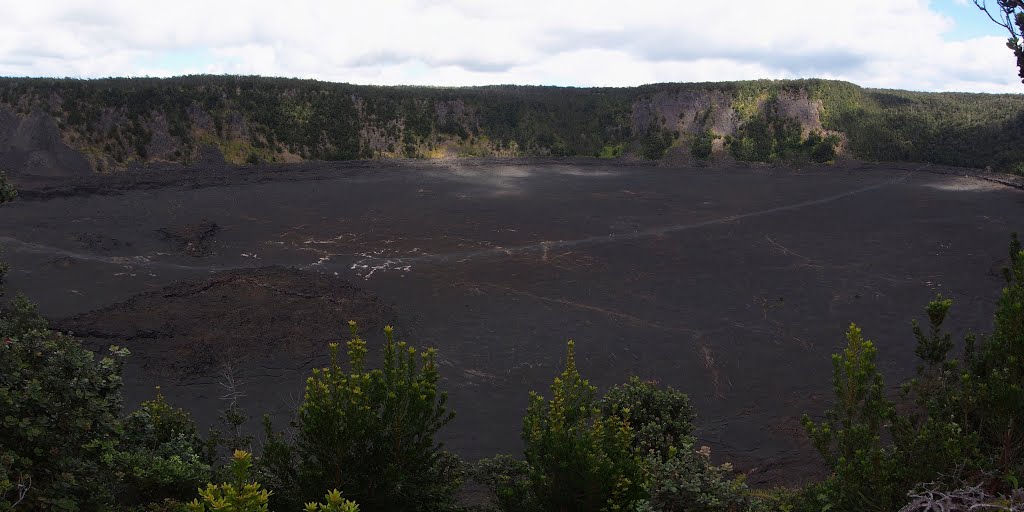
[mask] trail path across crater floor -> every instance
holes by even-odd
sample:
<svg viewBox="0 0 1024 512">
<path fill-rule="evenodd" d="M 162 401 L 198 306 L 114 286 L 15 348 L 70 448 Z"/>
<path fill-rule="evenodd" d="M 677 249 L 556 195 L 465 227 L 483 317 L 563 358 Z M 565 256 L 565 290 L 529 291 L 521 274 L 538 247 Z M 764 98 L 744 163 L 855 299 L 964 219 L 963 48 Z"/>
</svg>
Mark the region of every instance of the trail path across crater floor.
<svg viewBox="0 0 1024 512">
<path fill-rule="evenodd" d="M 797 420 L 802 413 L 820 414 L 830 401 L 830 355 L 841 347 L 846 326 L 856 321 L 879 346 L 880 363 L 892 385 L 915 367 L 910 321 L 937 292 L 956 300 L 949 324 L 957 332 L 989 329 L 1008 238 L 1024 216 L 1024 193 L 987 180 L 877 165 L 807 168 L 665 168 L 568 161 L 436 165 L 305 167 L 300 170 L 246 171 L 214 177 L 89 178 L 86 186 L 43 184 L 0 210 L 0 247 L 13 268 L 8 288 L 25 291 L 61 328 L 73 330 L 95 348 L 118 342 L 133 351 L 125 379 L 129 404 L 150 397 L 154 385 L 206 424 L 215 420 L 226 370 L 245 388 L 243 402 L 255 419 L 270 411 L 282 426 L 296 404 L 308 369 L 325 362 L 327 342 L 344 338 L 346 320 L 359 319 L 374 347 L 382 325 L 393 322 L 414 345 L 438 347 L 445 385 L 458 416 L 444 434 L 449 446 L 469 459 L 518 450 L 520 422 L 530 389 L 544 393 L 561 368 L 567 338 L 576 339 L 580 370 L 603 389 L 636 374 L 689 392 L 699 412 L 699 437 L 717 456 L 751 472 L 752 483 L 796 482 L 821 470 Z"/>
</svg>

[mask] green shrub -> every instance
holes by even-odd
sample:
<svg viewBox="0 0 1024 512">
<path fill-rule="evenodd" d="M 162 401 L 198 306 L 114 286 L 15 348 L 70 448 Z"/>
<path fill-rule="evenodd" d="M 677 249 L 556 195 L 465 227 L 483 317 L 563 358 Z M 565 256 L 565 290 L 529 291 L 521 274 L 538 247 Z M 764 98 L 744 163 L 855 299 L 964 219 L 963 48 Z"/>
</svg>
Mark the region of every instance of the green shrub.
<svg viewBox="0 0 1024 512">
<path fill-rule="evenodd" d="M 524 423 L 524 440 L 527 444 L 525 462 L 505 456 L 482 460 L 475 467 L 474 478 L 491 491 L 493 504 L 500 511 L 569 510 L 706 511 L 742 511 L 749 503 L 742 479 L 733 478 L 730 465 L 715 466 L 710 463 L 707 447 L 697 450 L 692 435 L 694 414 L 687 395 L 670 388 L 663 389 L 633 376 L 627 384 L 613 387 L 600 401 L 595 400 L 593 387 L 580 377 L 575 367 L 573 347 L 570 343 L 567 368 L 552 386 L 554 396 L 549 403 L 534 395 Z"/>
<path fill-rule="evenodd" d="M 124 421 L 124 435 L 123 439 L 126 445 L 137 448 L 158 451 L 165 443 L 182 441 L 189 452 L 200 453 L 204 448 L 204 442 L 200 437 L 197 429 L 188 412 L 182 409 L 172 407 L 166 400 L 157 386 L 155 399 L 142 402 L 137 410 L 128 415 Z"/>
<path fill-rule="evenodd" d="M 612 159 L 621 157 L 625 149 L 625 145 L 620 143 L 621 144 L 609 145 L 604 145 L 598 154 L 598 158 L 608 159 Z"/>
<path fill-rule="evenodd" d="M 601 401 L 602 415 L 606 418 L 621 418 L 627 421 L 634 433 L 631 448 L 638 455 L 644 457 L 646 475 L 645 488 L 647 497 L 638 510 L 666 512 L 724 512 L 744 510 L 749 505 L 745 485 L 741 479 L 733 478 L 731 465 L 714 466 L 710 462 L 710 451 L 706 446 L 697 451 L 693 434 L 695 415 L 687 395 L 671 388 L 660 389 L 652 383 L 632 377 L 627 384 L 613 387 Z"/>
<path fill-rule="evenodd" d="M 883 381 L 875 362 L 877 350 L 872 342 L 863 338 L 860 328 L 852 324 L 846 334 L 848 344 L 842 354 L 833 355 L 833 386 L 836 403 L 826 412 L 824 423 L 816 424 L 806 414 L 802 420 L 809 436 L 832 472 L 824 490 L 837 510 L 892 510 L 908 490 L 890 478 L 892 474 L 891 459 L 882 442 L 882 429 L 895 415 L 894 405 L 885 398 Z"/>
<path fill-rule="evenodd" d="M 982 484 L 991 490 L 1009 491 L 1019 486 L 1024 477 L 1024 388 L 1024 274 L 1024 254 L 1015 234 L 1010 245 L 1009 256 L 1010 266 L 1004 272 L 1006 286 L 1000 294 L 992 334 L 979 340 L 972 334 L 965 340 L 963 362 L 949 356 L 954 345 L 951 336 L 941 328 L 953 302 L 940 297 L 929 303 L 926 309 L 930 325 L 927 333 L 914 321 L 913 330 L 917 343 L 915 351 L 921 361 L 916 377 L 904 385 L 904 394 L 913 399 L 914 409 L 896 418 L 893 423 L 893 449 L 898 478 L 907 486 L 923 482 L 938 482 L 953 490 L 965 483 L 969 485 Z"/>
<path fill-rule="evenodd" d="M 746 161 L 769 162 L 776 158 L 774 132 L 773 127 L 769 120 L 762 115 L 758 115 L 745 123 L 739 128 L 729 147 L 730 151 L 735 158 Z"/>
<path fill-rule="evenodd" d="M 653 452 L 663 457 L 668 457 L 670 450 L 692 447 L 695 443 L 692 433 L 694 426 L 695 414 L 687 395 L 670 388 L 661 390 L 651 382 L 643 381 L 634 376 L 624 385 L 616 386 L 609 390 L 600 402 L 601 413 L 606 419 L 616 416 L 626 420 L 633 431 L 632 449 L 643 456 Z"/>
<path fill-rule="evenodd" d="M 715 138 L 713 133 L 707 130 L 698 134 L 695 138 L 691 147 L 691 154 L 696 158 L 704 159 L 708 158 L 712 155 L 713 147 L 713 142 Z"/>
<path fill-rule="evenodd" d="M 797 121 L 779 116 L 776 112 L 773 99 L 763 106 L 759 112 L 741 125 L 732 139 L 727 139 L 727 147 L 735 158 L 746 161 L 771 162 L 793 158 L 805 153 L 810 143 L 801 138 L 802 129 Z M 816 140 L 820 135 L 812 133 L 809 137 Z"/>
<path fill-rule="evenodd" d="M 915 319 L 911 324 L 916 343 L 915 352 L 921 362 L 917 369 L 915 377 L 903 385 L 903 397 L 912 399 L 914 406 L 894 418 L 892 428 L 894 467 L 898 472 L 897 477 L 907 489 L 921 482 L 941 482 L 955 487 L 961 483 L 954 477 L 979 471 L 984 465 L 979 452 L 979 437 L 971 428 L 964 415 L 965 407 L 970 399 L 962 394 L 960 363 L 956 360 L 948 360 L 948 354 L 954 345 L 950 334 L 941 328 L 953 302 L 940 296 L 925 307 L 929 322 L 929 331 L 927 335 Z"/>
<path fill-rule="evenodd" d="M 516 459 L 508 455 L 498 455 L 492 458 L 480 460 L 472 469 L 472 476 L 474 480 L 488 489 L 493 504 L 500 512 L 529 512 L 537 510 L 537 505 L 531 489 L 530 478 L 530 465 L 524 461 Z"/>
<path fill-rule="evenodd" d="M 625 510 L 644 498 L 643 458 L 632 449 L 633 432 L 628 423 L 618 416 L 602 417 L 595 396 L 596 388 L 581 377 L 576 368 L 573 341 L 568 344 L 566 368 L 551 386 L 552 398 L 548 400 L 533 392 L 523 423 L 524 456 L 530 468 L 529 480 L 532 492 L 541 510 L 563 511 Z"/>
<path fill-rule="evenodd" d="M 651 126 L 641 140 L 641 155 L 645 158 L 651 160 L 657 160 L 662 158 L 675 140 L 676 133 L 668 130 L 663 127 L 660 122 Z"/>
<path fill-rule="evenodd" d="M 0 297 L 4 297 L 4 287 L 6 276 L 10 270 L 10 266 L 6 262 L 0 261 Z"/>
<path fill-rule="evenodd" d="M 294 508 L 303 503 L 303 496 L 299 484 L 294 445 L 282 432 L 276 432 L 273 428 L 269 416 L 265 415 L 263 421 L 265 439 L 261 456 L 257 460 L 255 466 L 259 480 L 273 491 L 270 500 L 272 510 L 284 510 Z"/>
<path fill-rule="evenodd" d="M 305 504 L 304 511 L 307 512 L 359 512 L 359 507 L 356 502 L 349 500 L 343 498 L 341 492 L 337 490 L 333 490 L 324 495 L 323 502 L 319 503 L 313 502 Z"/>
<path fill-rule="evenodd" d="M 679 449 L 673 448 L 664 456 L 654 453 L 649 454 L 647 461 L 649 480 L 647 485 L 648 499 L 638 507 L 638 511 L 649 512 L 737 512 L 746 511 L 751 505 L 746 486 L 742 478 L 733 478 L 732 467 L 729 463 L 717 466 L 710 463 L 710 450 L 707 446 L 695 451 L 692 445 Z"/>
<path fill-rule="evenodd" d="M 803 487 L 793 488 L 778 487 L 769 489 L 758 489 L 748 490 L 749 501 L 748 512 L 824 512 L 841 510 L 835 507 L 828 492 L 828 482 L 812 482 Z"/>
<path fill-rule="evenodd" d="M 294 450 L 297 467 L 296 476 L 304 497 L 320 496 L 324 489 L 339 488 L 370 510 L 437 510 L 451 505 L 459 482 L 457 465 L 436 440 L 434 435 L 455 416 L 446 408 L 447 394 L 438 390 L 439 375 L 433 349 L 419 353 L 404 342 L 395 342 L 391 326 L 385 328 L 385 341 L 382 369 L 370 370 L 365 369 L 366 343 L 357 335 L 355 323 L 351 321 L 352 339 L 347 343 L 348 369 L 343 368 L 339 360 L 337 343 L 330 346 L 330 366 L 315 370 L 307 380 L 304 400 L 298 412 L 296 444 Z"/>
<path fill-rule="evenodd" d="M 122 450 L 117 456 L 117 464 L 123 474 L 118 494 L 118 502 L 127 505 L 138 505 L 169 500 L 184 502 L 194 495 L 196 488 L 209 481 L 212 475 L 211 464 L 203 458 L 204 443 L 188 413 L 183 410 L 171 407 L 157 388 L 157 397 L 144 403 L 124 420 L 124 434 L 122 440 Z"/>
<path fill-rule="evenodd" d="M 22 307 L 14 320 L 5 312 L 0 322 L 3 332 L 0 336 L 0 462 L 0 509 L 11 508 L 13 503 L 20 501 L 23 509 L 95 510 L 111 503 L 116 471 L 115 463 L 121 427 L 121 361 L 128 352 L 112 346 L 111 356 L 96 361 L 93 353 L 68 336 L 33 327 L 46 324 L 44 320 L 27 318 L 34 309 Z"/>
<path fill-rule="evenodd" d="M 976 348 L 970 339 L 965 351 L 966 372 L 963 377 L 964 387 L 961 396 L 969 407 L 968 421 L 980 437 L 981 449 L 986 459 L 986 466 L 1006 482 L 1024 482 L 1024 252 L 1015 233 L 1009 249 L 1010 266 L 1003 271 L 1006 285 L 1001 292 L 997 305 L 994 328 L 991 335 L 981 340 Z"/>
<path fill-rule="evenodd" d="M 14 185 L 9 182 L 4 172 L 0 172 L 0 204 L 13 201 L 18 197 L 18 193 Z"/>
<path fill-rule="evenodd" d="M 31 333 L 48 331 L 49 325 L 45 318 L 38 313 L 36 305 L 27 298 L 24 294 L 18 293 L 7 307 L 0 306 L 0 338 L 17 338 Z"/>
<path fill-rule="evenodd" d="M 810 155 L 811 160 L 817 163 L 824 163 L 833 161 L 837 154 L 837 147 L 839 143 L 839 139 L 835 135 L 831 135 L 813 143 Z"/>
<path fill-rule="evenodd" d="M 253 481 L 250 477 L 250 472 L 252 465 L 252 455 L 239 449 L 234 454 L 231 464 L 232 481 L 219 484 L 208 483 L 206 487 L 198 490 L 200 498 L 191 500 L 187 507 L 189 512 L 212 512 L 216 511 L 229 512 L 266 512 L 268 508 L 268 502 L 271 492 L 265 489 L 257 482 Z"/>
<path fill-rule="evenodd" d="M 848 333 L 848 345 L 843 354 L 834 356 L 836 406 L 827 412 L 824 424 L 814 424 L 805 415 L 804 422 L 813 441 L 834 473 L 814 493 L 836 509 L 894 510 L 906 503 L 906 492 L 926 482 L 948 490 L 980 484 L 989 490 L 1011 492 L 1024 478 L 1024 362 L 1024 253 L 1015 235 L 1010 245 L 1010 267 L 1004 270 L 1007 285 L 1000 296 L 992 335 L 978 341 L 970 334 L 965 341 L 963 361 L 949 357 L 954 345 L 951 335 L 942 328 L 953 302 L 940 296 L 925 307 L 929 323 L 927 331 L 915 321 L 911 324 L 916 343 L 915 353 L 920 361 L 915 377 L 902 385 L 905 403 L 899 415 L 883 394 L 882 379 L 874 363 L 875 349 L 853 325 Z M 887 446 L 882 443 L 883 433 L 891 440 Z"/>
</svg>

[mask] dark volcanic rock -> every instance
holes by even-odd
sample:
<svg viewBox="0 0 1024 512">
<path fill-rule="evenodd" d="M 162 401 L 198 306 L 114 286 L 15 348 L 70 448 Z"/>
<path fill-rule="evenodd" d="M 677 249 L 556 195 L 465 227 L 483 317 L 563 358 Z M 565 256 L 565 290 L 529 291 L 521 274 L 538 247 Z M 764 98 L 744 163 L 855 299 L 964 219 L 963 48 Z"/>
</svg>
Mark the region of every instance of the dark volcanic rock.
<svg viewBox="0 0 1024 512">
<path fill-rule="evenodd" d="M 0 168 L 17 173 L 41 176 L 64 176 L 87 175 L 92 170 L 88 160 L 79 152 L 69 147 L 62 138 L 59 128 L 52 117 L 42 112 L 36 111 L 27 116 L 20 116 L 0 106 Z"/>
<path fill-rule="evenodd" d="M 103 353 L 110 344 L 125 347 L 132 352 L 124 368 L 126 406 L 130 410 L 136 403 L 152 398 L 155 386 L 174 404 L 188 407 L 201 427 L 217 423 L 217 411 L 223 408 L 225 374 L 230 376 L 253 429 L 264 413 L 270 414 L 279 425 L 287 422 L 293 415 L 310 368 L 327 364 L 328 343 L 348 340 L 348 320 L 355 320 L 370 341 L 370 361 L 376 361 L 380 353 L 375 342 L 384 325 L 397 323 L 394 310 L 370 294 L 337 277 L 276 266 L 220 272 L 203 279 L 180 281 L 161 289 L 136 295 L 126 301 L 57 322 L 55 328 L 73 333 L 92 349 Z"/>
<path fill-rule="evenodd" d="M 198 154 L 192 164 L 193 167 L 202 169 L 206 171 L 215 170 L 222 170 L 227 168 L 227 163 L 223 154 L 216 146 L 205 144 L 198 147 Z"/>
<path fill-rule="evenodd" d="M 172 242 L 178 250 L 188 256 L 197 257 L 209 256 L 212 252 L 211 242 L 219 227 L 216 223 L 206 220 L 195 223 L 161 228 L 156 231 L 161 234 L 165 240 Z"/>
<path fill-rule="evenodd" d="M 98 252 L 107 253 L 132 246 L 132 243 L 127 243 L 111 237 L 102 234 L 91 232 L 74 233 L 75 240 L 79 242 L 83 248 Z"/>
<path fill-rule="evenodd" d="M 267 358 L 273 359 L 298 355 L 305 357 L 325 349 L 327 342 L 347 338 L 347 320 L 355 320 L 362 330 L 378 331 L 385 325 L 394 321 L 394 311 L 374 296 L 337 277 L 281 267 L 221 271 L 206 279 L 180 281 L 159 290 L 140 294 L 120 303 L 71 318 L 59 323 L 58 328 L 89 340 L 111 342 L 125 346 L 144 359 L 152 352 L 173 352 L 172 363 L 183 376 L 215 371 L 220 363 Z"/>
</svg>

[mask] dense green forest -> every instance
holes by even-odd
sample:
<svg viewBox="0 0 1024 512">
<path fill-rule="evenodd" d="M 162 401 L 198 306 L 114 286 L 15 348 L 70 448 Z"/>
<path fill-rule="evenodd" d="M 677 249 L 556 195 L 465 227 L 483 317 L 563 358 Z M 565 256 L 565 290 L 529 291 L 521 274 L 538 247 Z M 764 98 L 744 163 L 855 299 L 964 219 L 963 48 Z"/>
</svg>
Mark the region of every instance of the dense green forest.
<svg viewBox="0 0 1024 512">
<path fill-rule="evenodd" d="M 1011 171 L 1020 170 L 1024 156 L 1024 98 L 1020 95 L 933 93 L 866 89 L 843 81 L 801 80 L 649 85 L 631 88 L 577 88 L 522 86 L 494 86 L 457 88 L 365 86 L 307 80 L 242 76 L 191 76 L 167 79 L 125 78 L 92 80 L 0 78 L 0 104 L 23 117 L 39 111 L 54 119 L 66 143 L 84 153 L 97 171 L 111 171 L 153 161 L 195 162 L 203 146 L 216 146 L 230 163 L 246 163 L 373 158 L 428 158 L 470 156 L 581 156 L 663 158 L 668 154 L 700 159 L 728 156 L 749 161 L 809 160 L 828 161 L 843 153 L 865 160 L 925 162 Z"/>
<path fill-rule="evenodd" d="M 330 364 L 309 374 L 293 421 L 282 429 L 265 418 L 261 440 L 242 428 L 246 414 L 231 400 L 222 412 L 223 427 L 201 435 L 187 410 L 169 404 L 159 391 L 133 411 L 123 410 L 121 366 L 129 352 L 114 345 L 101 359 L 71 336 L 52 330 L 31 301 L 20 294 L 0 305 L 0 510 L 230 511 L 316 511 L 684 512 L 961 511 L 965 510 L 1024 510 L 1024 251 L 1014 235 L 990 334 L 955 341 L 944 326 L 953 302 L 940 296 L 925 306 L 926 323 L 909 329 L 919 361 L 915 377 L 903 383 L 899 397 L 889 396 L 876 362 L 876 347 L 855 324 L 849 327 L 845 349 L 832 358 L 834 395 L 831 408 L 803 418 L 805 430 L 830 471 L 828 478 L 797 488 L 751 489 L 730 464 L 715 464 L 694 433 L 695 411 L 685 393 L 634 377 L 600 395 L 576 368 L 573 341 L 568 342 L 564 368 L 546 394 L 532 393 L 522 420 L 523 453 L 467 462 L 448 452 L 435 438 L 457 416 L 448 406 L 434 349 L 421 350 L 396 339 L 389 325 L 380 344 L 369 344 L 351 321 L 349 342 L 329 344 Z M 470 482 L 487 491 L 487 502 L 467 505 L 458 494 Z M 0 174 L 0 204 L 18 197 Z M 369 368 L 367 354 L 380 350 L 379 367 Z"/>
</svg>

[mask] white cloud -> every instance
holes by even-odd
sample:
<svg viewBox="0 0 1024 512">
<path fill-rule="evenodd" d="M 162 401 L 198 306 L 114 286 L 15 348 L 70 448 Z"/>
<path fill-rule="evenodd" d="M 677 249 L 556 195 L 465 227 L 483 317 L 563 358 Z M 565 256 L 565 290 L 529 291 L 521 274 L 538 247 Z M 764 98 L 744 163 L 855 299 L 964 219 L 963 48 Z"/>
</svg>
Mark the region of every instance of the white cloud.
<svg viewBox="0 0 1024 512">
<path fill-rule="evenodd" d="M 474 0 L 338 0 L 250 1 L 180 0 L 173 3 L 117 0 L 38 0 L 0 3 L 5 30 L 0 33 L 0 75 L 63 76 L 171 75 L 201 72 L 295 76 L 356 83 L 458 85 L 502 83 L 619 86 L 666 81 L 705 81 L 822 76 L 849 80 L 867 86 L 931 90 L 1024 92 L 998 27 L 993 26 L 993 36 L 957 41 L 943 39 L 955 22 L 922 0 L 835 0 L 816 2 L 778 0 L 753 4 L 683 0 L 586 0 L 519 0 L 515 2 L 485 2 Z M 964 16 L 983 15 L 964 6 Z"/>
</svg>

